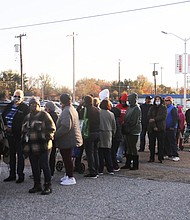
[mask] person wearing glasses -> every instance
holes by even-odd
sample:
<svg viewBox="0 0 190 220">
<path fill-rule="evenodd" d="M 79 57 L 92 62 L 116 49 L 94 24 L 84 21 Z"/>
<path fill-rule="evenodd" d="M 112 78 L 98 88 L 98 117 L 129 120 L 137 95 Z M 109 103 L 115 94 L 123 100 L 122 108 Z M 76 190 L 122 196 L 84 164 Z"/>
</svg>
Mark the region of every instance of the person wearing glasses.
<svg viewBox="0 0 190 220">
<path fill-rule="evenodd" d="M 29 112 L 29 108 L 27 104 L 23 102 L 24 98 L 24 94 L 22 90 L 19 89 L 14 92 L 13 99 L 6 107 L 3 112 L 2 115 L 5 126 L 8 141 L 9 145 L 10 155 L 10 173 L 8 178 L 4 179 L 5 182 L 15 181 L 15 179 L 17 184 L 18 183 L 22 183 L 24 180 L 24 158 L 22 153 L 21 138 L 21 133 L 22 123 L 24 119 L 24 118 Z M 18 175 L 18 179 L 16 180 L 16 173 L 16 171 Z"/>
</svg>

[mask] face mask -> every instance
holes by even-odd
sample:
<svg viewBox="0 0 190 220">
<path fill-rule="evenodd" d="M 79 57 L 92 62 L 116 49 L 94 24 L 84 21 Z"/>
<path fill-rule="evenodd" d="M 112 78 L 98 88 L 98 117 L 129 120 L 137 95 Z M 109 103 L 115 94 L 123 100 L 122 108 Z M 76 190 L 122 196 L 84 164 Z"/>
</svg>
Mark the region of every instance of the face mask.
<svg viewBox="0 0 190 220">
<path fill-rule="evenodd" d="M 156 101 L 155 103 L 156 105 L 160 105 L 160 101 Z"/>
<path fill-rule="evenodd" d="M 126 101 L 126 105 L 129 106 L 130 106 L 130 105 L 129 101 Z"/>
</svg>

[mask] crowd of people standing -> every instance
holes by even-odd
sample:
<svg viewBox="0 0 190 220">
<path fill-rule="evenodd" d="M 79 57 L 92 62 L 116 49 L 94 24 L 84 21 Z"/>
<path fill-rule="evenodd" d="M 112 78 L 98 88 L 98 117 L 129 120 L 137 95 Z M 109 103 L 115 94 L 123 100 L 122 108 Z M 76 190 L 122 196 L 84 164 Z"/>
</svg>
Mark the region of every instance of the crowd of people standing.
<svg viewBox="0 0 190 220">
<path fill-rule="evenodd" d="M 16 90 L 13 95 L 13 99 L 11 103 L 7 105 L 2 115 L 4 122 L 10 150 L 10 172 L 8 177 L 4 180 L 5 182 L 14 181 L 18 183 L 24 182 L 24 161 L 28 157 L 31 165 L 34 184 L 28 193 L 34 193 L 41 192 L 42 196 L 52 193 L 52 187 L 51 182 L 55 171 L 56 153 L 56 149 L 58 148 L 62 157 L 65 169 L 65 173 L 60 180 L 60 185 L 73 185 L 77 183 L 74 174 L 73 157 L 72 159 L 73 148 L 81 148 L 80 161 L 84 148 L 88 166 L 88 172 L 83 176 L 86 178 L 97 178 L 105 173 L 105 167 L 108 174 L 112 175 L 120 170 L 119 161 L 120 163 L 125 155 L 126 159 L 124 166 L 120 169 L 139 170 L 139 153 L 145 150 L 147 133 L 149 143 L 150 157 L 148 162 L 155 162 L 155 155 L 158 154 L 158 160 L 161 164 L 165 159 L 171 159 L 174 161 L 179 161 L 178 144 L 180 149 L 182 148 L 182 136 L 177 136 L 178 132 L 183 136 L 185 125 L 185 116 L 182 111 L 181 107 L 176 107 L 171 96 L 164 98 L 155 95 L 153 104 L 151 96 L 147 96 L 144 104 L 138 105 L 138 96 L 135 92 L 129 95 L 125 93 L 120 97 L 120 102 L 117 106 L 113 107 L 109 99 L 109 93 L 104 97 L 94 97 L 90 95 L 85 96 L 77 109 L 73 108 L 71 95 L 65 93 L 60 96 L 60 102 L 62 106 L 62 113 L 58 116 L 55 111 L 54 103 L 50 101 L 46 103 L 45 111 L 41 111 L 39 100 L 33 97 L 29 102 L 29 106 L 24 101 L 24 94 L 22 90 Z M 41 185 L 41 171 L 44 175 L 44 186 Z M 140 146 L 137 145 L 140 136 Z"/>
</svg>

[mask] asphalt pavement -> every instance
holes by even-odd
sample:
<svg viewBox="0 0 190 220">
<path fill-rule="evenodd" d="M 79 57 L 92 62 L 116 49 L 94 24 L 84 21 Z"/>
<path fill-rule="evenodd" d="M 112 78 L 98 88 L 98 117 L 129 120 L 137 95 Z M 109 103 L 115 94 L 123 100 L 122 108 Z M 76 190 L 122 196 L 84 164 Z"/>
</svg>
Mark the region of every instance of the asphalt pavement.
<svg viewBox="0 0 190 220">
<path fill-rule="evenodd" d="M 84 178 L 82 174 L 75 173 L 77 184 L 70 186 L 63 186 L 59 184 L 59 180 L 63 175 L 63 171 L 60 172 L 56 171 L 52 183 L 53 192 L 49 195 L 29 194 L 28 191 L 33 185 L 33 181 L 29 176 L 32 171 L 28 162 L 25 168 L 25 182 L 20 184 L 13 182 L 6 183 L 2 180 L 8 176 L 8 166 L 1 161 L 0 164 L 0 220 L 38 220 L 58 220 L 62 219 L 71 220 L 77 219 L 81 220 L 90 219 L 94 220 L 98 219 L 113 220 L 133 219 L 140 220 L 140 219 L 147 220 L 181 220 L 190 219 L 190 185 L 188 179 L 190 180 L 190 172 L 189 167 L 184 167 L 181 161 L 183 171 L 188 178 L 184 181 L 179 179 L 159 178 L 160 173 L 164 172 L 162 176 L 167 176 L 167 173 L 174 172 L 173 177 L 181 170 L 179 164 L 169 162 L 149 164 L 145 162 L 148 158 L 148 152 L 142 152 L 140 155 L 140 169 L 137 171 L 120 171 L 113 175 L 105 174 L 96 179 Z M 154 173 L 151 177 L 151 170 L 159 170 L 159 176 Z M 187 152 L 184 154 L 188 160 Z M 147 173 L 142 174 L 144 169 Z M 169 168 L 168 172 L 165 168 Z"/>
</svg>

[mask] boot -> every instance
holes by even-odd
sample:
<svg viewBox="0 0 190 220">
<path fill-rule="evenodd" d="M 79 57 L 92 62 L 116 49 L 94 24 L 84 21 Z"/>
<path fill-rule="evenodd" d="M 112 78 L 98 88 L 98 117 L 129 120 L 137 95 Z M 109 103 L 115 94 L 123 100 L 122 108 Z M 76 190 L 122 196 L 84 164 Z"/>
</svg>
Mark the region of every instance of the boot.
<svg viewBox="0 0 190 220">
<path fill-rule="evenodd" d="M 138 170 L 139 168 L 139 156 L 137 155 L 133 155 L 132 157 L 133 163 L 133 167 L 130 168 L 130 170 Z"/>
<path fill-rule="evenodd" d="M 50 195 L 48 194 L 52 193 L 51 183 L 45 183 L 44 186 L 44 188 L 42 192 L 41 191 L 41 195 Z"/>
<path fill-rule="evenodd" d="M 122 167 L 120 168 L 123 169 L 130 169 L 131 167 L 131 165 L 132 155 L 128 154 L 126 154 L 126 164 Z"/>
<path fill-rule="evenodd" d="M 35 193 L 43 191 L 42 190 L 41 183 L 34 183 L 34 187 L 30 189 L 29 188 L 29 193 Z"/>
</svg>

